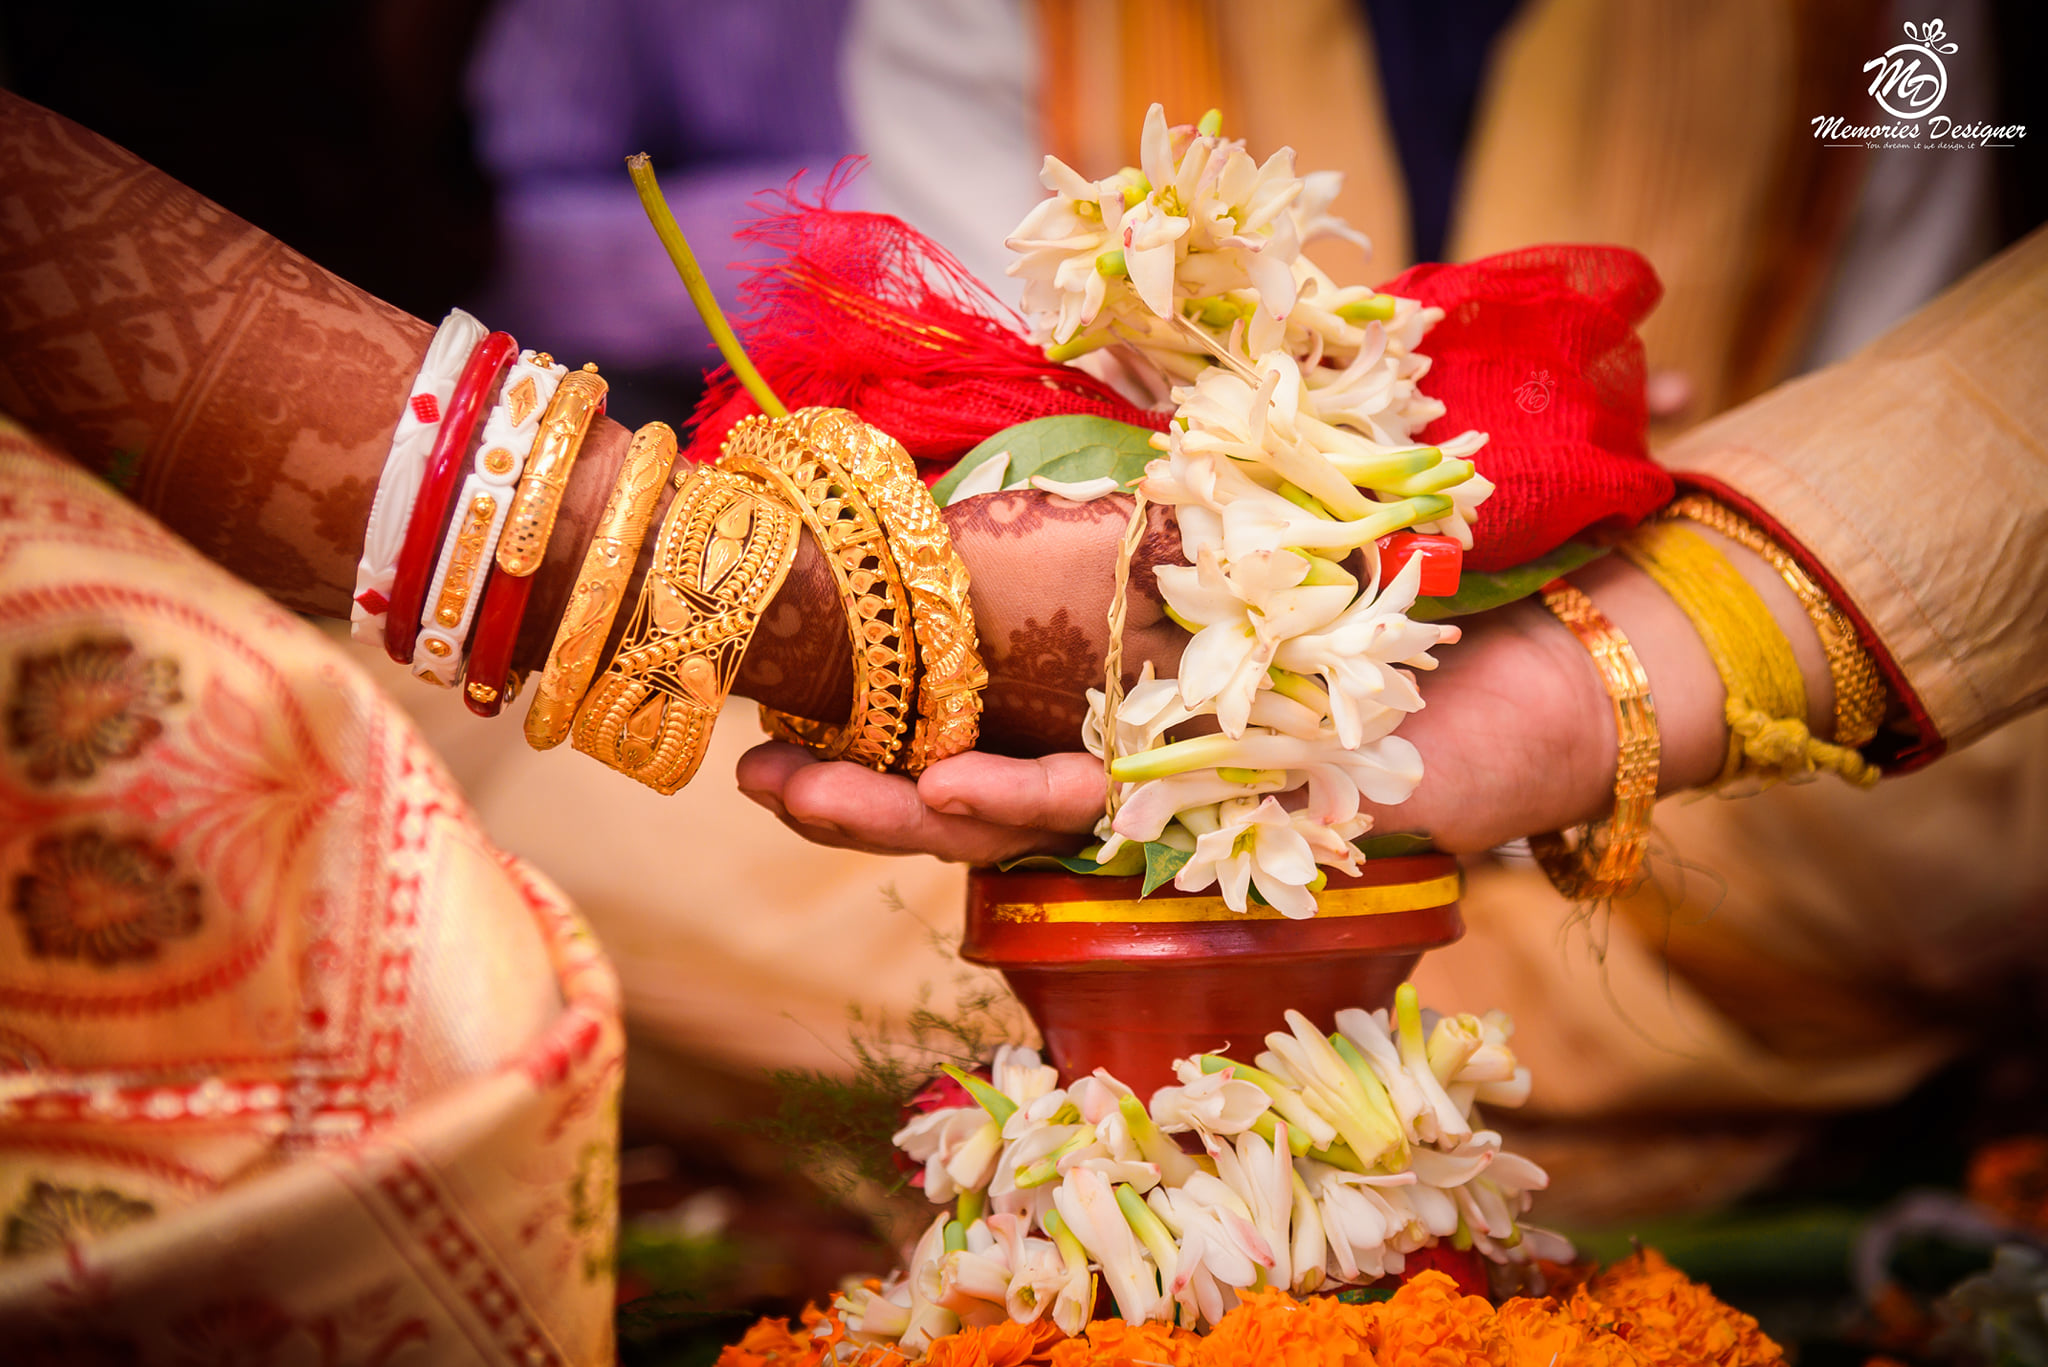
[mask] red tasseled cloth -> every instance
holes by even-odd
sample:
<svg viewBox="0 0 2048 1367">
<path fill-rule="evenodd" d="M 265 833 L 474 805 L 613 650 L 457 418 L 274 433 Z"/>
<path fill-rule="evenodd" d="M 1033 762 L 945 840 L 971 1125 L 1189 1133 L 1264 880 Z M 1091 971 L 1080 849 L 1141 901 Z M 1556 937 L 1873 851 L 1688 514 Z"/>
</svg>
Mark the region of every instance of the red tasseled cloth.
<svg viewBox="0 0 2048 1367">
<path fill-rule="evenodd" d="M 1014 424 L 1055 414 L 1087 413 L 1162 431 L 1171 415 L 1137 409 L 1108 386 L 1077 369 L 1048 361 L 1025 337 L 1021 323 L 949 253 L 893 216 L 828 209 L 838 176 L 815 205 L 802 203 L 793 185 L 780 196 L 781 206 L 739 234 L 771 251 L 741 286 L 749 318 L 736 326 L 748 354 L 772 390 L 790 409 L 823 405 L 849 409 L 896 438 L 933 478 L 980 441 Z M 719 368 L 699 405 L 686 454 L 693 460 L 711 460 L 734 423 L 759 411 L 726 367 Z"/>
<path fill-rule="evenodd" d="M 1588 528 L 1617 529 L 1634 524 L 1673 498 L 1673 479 L 1647 456 L 1643 346 L 1634 329 L 1661 296 L 1661 286 L 1646 259 L 1623 247 L 1537 246 L 1460 265 L 1422 264 L 1411 268 L 1381 288 L 1444 309 L 1446 315 L 1425 337 L 1421 349 L 1433 361 L 1420 389 L 1446 404 L 1447 414 L 1419 434 L 1423 441 L 1440 442 L 1472 428 L 1490 434 L 1474 464 L 1498 489 L 1479 509 L 1466 566 L 1478 572 L 1505 569 L 1533 560 Z"/>
<path fill-rule="evenodd" d="M 1613 247 L 1546 246 L 1461 265 L 1420 264 L 1384 286 L 1447 311 L 1422 346 L 1433 363 L 1421 387 L 1448 407 L 1421 439 L 1439 442 L 1471 428 L 1490 434 L 1475 464 L 1498 488 L 1479 513 L 1466 566 L 1479 571 L 1509 568 L 1538 557 L 1584 530 L 1629 526 L 1672 498 L 1672 480 L 1647 458 L 1643 350 L 1634 329 L 1662 293 L 1652 269 L 1638 253 Z M 1170 414 L 1140 410 L 1085 372 L 1046 361 L 1015 317 L 950 254 L 893 216 L 829 209 L 843 166 L 814 205 L 798 199 L 793 185 L 741 237 L 768 250 L 741 287 L 748 313 L 737 329 L 758 370 L 788 407 L 846 407 L 897 438 L 932 478 L 977 443 L 1014 424 L 1055 414 L 1088 413 L 1162 431 Z M 698 408 L 686 455 L 712 460 L 732 424 L 759 411 L 726 367 L 719 368 Z"/>
</svg>

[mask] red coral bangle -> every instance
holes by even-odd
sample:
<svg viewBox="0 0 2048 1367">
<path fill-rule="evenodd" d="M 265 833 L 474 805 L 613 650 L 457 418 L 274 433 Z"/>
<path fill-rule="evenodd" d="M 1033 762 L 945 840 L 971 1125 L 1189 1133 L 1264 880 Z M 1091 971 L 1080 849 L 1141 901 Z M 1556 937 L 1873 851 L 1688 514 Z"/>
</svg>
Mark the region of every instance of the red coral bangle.
<svg viewBox="0 0 2048 1367">
<path fill-rule="evenodd" d="M 467 363 L 452 394 L 427 463 L 395 569 L 386 620 L 385 647 L 393 662 L 410 666 L 425 598 L 447 519 L 448 508 L 471 439 L 490 392 L 517 352 L 517 342 L 505 332 L 492 332 L 480 344 Z"/>
<path fill-rule="evenodd" d="M 530 595 L 534 577 L 491 574 L 478 615 L 463 686 L 464 703 L 479 717 L 495 717 L 518 685 L 510 676 L 510 664 Z"/>
<path fill-rule="evenodd" d="M 465 704 L 480 718 L 496 716 L 518 685 L 510 676 L 511 658 L 519 635 L 533 582 L 551 536 L 557 508 L 584 439 L 605 410 L 608 387 L 591 364 L 563 378 L 541 421 L 498 552 L 499 573 L 490 576 L 479 611 L 470 650 L 463 691 Z"/>
</svg>

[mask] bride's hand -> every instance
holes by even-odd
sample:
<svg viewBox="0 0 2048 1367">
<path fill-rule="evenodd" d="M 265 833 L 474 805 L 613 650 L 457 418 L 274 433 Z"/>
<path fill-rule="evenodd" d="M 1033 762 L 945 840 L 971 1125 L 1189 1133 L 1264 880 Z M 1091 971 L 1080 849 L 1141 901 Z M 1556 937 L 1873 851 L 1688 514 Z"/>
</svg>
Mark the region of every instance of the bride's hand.
<svg viewBox="0 0 2048 1367">
<path fill-rule="evenodd" d="M 1408 803 L 1373 810 L 1376 830 L 1426 832 L 1444 851 L 1472 853 L 1533 832 L 1560 829 L 1600 815 L 1611 805 L 1617 741 L 1607 692 L 1586 650 L 1534 599 L 1468 620 L 1464 640 L 1439 651 L 1441 667 L 1419 679 L 1428 706 L 1405 721 L 1399 733 L 1416 745 L 1426 774 Z M 928 853 L 954 861 L 987 863 L 1033 852 L 1068 852 L 1082 845 L 1103 811 L 1104 777 L 1100 761 L 1077 751 L 1024 760 L 974 752 L 935 764 L 916 782 L 843 763 L 822 763 L 792 745 L 766 745 L 747 754 L 738 770 L 741 788 L 804 836 L 822 843 L 885 853 Z M 1610 559 L 1573 576 L 1631 641 L 1651 678 L 1663 734 L 1662 791 L 1697 786 L 1717 773 L 1726 739 L 1720 685 L 1709 657 L 1676 605 L 1634 568 Z"/>
</svg>

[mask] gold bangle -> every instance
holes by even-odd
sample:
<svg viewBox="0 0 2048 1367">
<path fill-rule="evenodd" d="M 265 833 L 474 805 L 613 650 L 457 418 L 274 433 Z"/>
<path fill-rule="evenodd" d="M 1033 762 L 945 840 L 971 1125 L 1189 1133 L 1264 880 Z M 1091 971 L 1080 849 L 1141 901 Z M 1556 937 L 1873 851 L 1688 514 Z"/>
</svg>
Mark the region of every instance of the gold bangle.
<svg viewBox="0 0 2048 1367">
<path fill-rule="evenodd" d="M 510 514 L 496 553 L 497 567 L 509 576 L 526 577 L 536 572 L 542 563 L 568 479 L 584 439 L 602 410 L 609 385 L 597 375 L 595 364 L 586 364 L 581 371 L 570 372 L 558 385 L 546 411 L 513 498 Z"/>
<path fill-rule="evenodd" d="M 889 550 L 908 592 L 920 674 L 916 682 L 917 721 L 898 763 L 902 771 L 915 776 L 936 761 L 974 748 L 987 672 L 981 658 L 969 594 L 970 580 L 966 566 L 954 552 L 941 512 L 902 445 L 878 429 L 847 414 L 849 421 L 818 421 L 811 430 L 820 450 L 839 462 L 878 514 Z"/>
<path fill-rule="evenodd" d="M 1618 739 L 1614 808 L 1609 817 L 1580 828 L 1576 840 L 1561 832 L 1530 836 L 1530 850 L 1555 888 L 1570 901 L 1592 901 L 1624 895 L 1640 882 L 1646 860 L 1658 778 L 1661 745 L 1655 706 L 1647 675 L 1627 639 L 1583 592 L 1560 578 L 1541 589 L 1544 604 L 1587 649 L 1599 671 L 1611 701 Z"/>
<path fill-rule="evenodd" d="M 652 561 L 619 648 L 576 714 L 572 735 L 575 748 L 667 795 L 676 792 L 693 777 L 762 610 L 772 601 L 793 562 L 800 532 L 799 518 L 767 486 L 739 474 L 693 464 L 676 474 L 678 491 L 663 522 Z"/>
<path fill-rule="evenodd" d="M 532 748 L 543 750 L 557 746 L 570 732 L 579 703 L 597 669 L 600 653 L 611 629 L 678 449 L 675 433 L 664 423 L 652 422 L 636 431 L 585 555 L 524 722 L 524 734 Z"/>
<path fill-rule="evenodd" d="M 1825 653 L 1834 690 L 1833 742 L 1852 749 L 1867 745 L 1877 734 L 1888 706 L 1888 691 L 1873 656 L 1863 647 L 1851 622 L 1797 561 L 1762 530 L 1713 497 L 1695 493 L 1680 498 L 1665 510 L 1665 518 L 1682 517 L 1708 528 L 1754 552 L 1767 561 L 1799 599 L 1814 626 Z"/>
<path fill-rule="evenodd" d="M 720 468 L 754 476 L 772 485 L 785 497 L 817 539 L 838 584 L 854 653 L 853 694 L 847 722 L 832 726 L 762 708 L 763 724 L 773 735 L 808 747 L 824 759 L 843 759 L 884 771 L 903 747 L 913 703 L 916 649 L 908 596 L 878 517 L 863 493 L 827 447 L 843 449 L 845 423 L 866 426 L 844 410 L 812 408 L 774 419 L 757 416 L 740 421 L 727 437 L 719 462 Z"/>
</svg>

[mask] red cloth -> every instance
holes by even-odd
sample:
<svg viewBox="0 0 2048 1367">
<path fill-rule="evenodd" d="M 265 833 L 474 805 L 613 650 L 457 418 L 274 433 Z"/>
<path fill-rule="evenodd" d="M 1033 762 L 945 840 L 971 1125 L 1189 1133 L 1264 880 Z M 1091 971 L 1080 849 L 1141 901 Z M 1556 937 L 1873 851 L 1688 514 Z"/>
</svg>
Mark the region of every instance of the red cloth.
<svg viewBox="0 0 2048 1367">
<path fill-rule="evenodd" d="M 1163 431 L 1170 414 L 1145 412 L 1081 370 L 1048 361 L 1026 338 L 1022 322 L 942 248 L 892 216 L 826 208 L 850 167 L 841 167 L 814 205 L 799 200 L 794 181 L 771 210 L 739 235 L 770 250 L 768 259 L 751 265 L 741 289 L 748 316 L 736 326 L 749 356 L 777 396 L 791 409 L 809 406 L 845 407 L 898 439 L 933 479 L 949 464 L 988 437 L 1013 425 L 1052 414 L 1087 413 Z M 698 409 L 686 456 L 710 461 L 734 423 L 759 411 L 726 367 L 718 368 Z"/>
<path fill-rule="evenodd" d="M 1420 264 L 1381 288 L 1446 310 L 1422 346 L 1433 363 L 1420 388 L 1446 405 L 1447 414 L 1419 434 L 1427 442 L 1440 442 L 1472 428 L 1490 434 L 1474 464 L 1498 489 L 1480 509 L 1465 566 L 1478 572 L 1506 569 L 1532 560 L 1588 529 L 1610 531 L 1632 525 L 1673 498 L 1673 480 L 1647 456 L 1644 352 L 1635 328 L 1662 294 L 1650 263 L 1629 249 L 1599 246 L 1539 246 L 1459 265 Z"/>
<path fill-rule="evenodd" d="M 1419 264 L 1384 287 L 1446 310 L 1423 347 L 1433 363 L 1420 388 L 1448 408 L 1421 436 L 1437 442 L 1473 428 L 1490 434 L 1475 463 L 1498 489 L 1480 511 L 1465 566 L 1477 572 L 1509 568 L 1541 556 L 1584 530 L 1619 531 L 1670 500 L 1673 480 L 1647 457 L 1643 349 L 1634 329 L 1662 293 L 1654 272 L 1640 254 L 1614 247 L 1545 245 L 1461 265 Z M 737 329 L 758 370 L 788 407 L 843 406 L 896 437 L 932 478 L 973 446 L 1011 425 L 1054 414 L 1089 413 L 1161 431 L 1171 415 L 1138 409 L 1085 372 L 1049 362 L 1026 338 L 1021 321 L 942 248 L 892 216 L 832 210 L 828 203 L 855 165 L 836 171 L 814 204 L 799 198 L 794 180 L 740 236 L 767 249 L 741 288 L 747 312 Z M 699 406 L 686 454 L 693 460 L 712 460 L 733 424 L 759 410 L 722 366 Z"/>
</svg>

